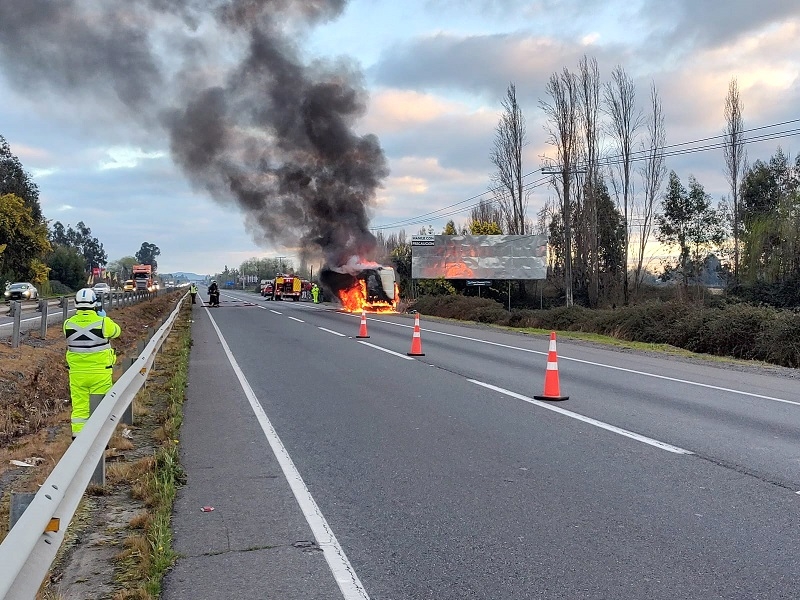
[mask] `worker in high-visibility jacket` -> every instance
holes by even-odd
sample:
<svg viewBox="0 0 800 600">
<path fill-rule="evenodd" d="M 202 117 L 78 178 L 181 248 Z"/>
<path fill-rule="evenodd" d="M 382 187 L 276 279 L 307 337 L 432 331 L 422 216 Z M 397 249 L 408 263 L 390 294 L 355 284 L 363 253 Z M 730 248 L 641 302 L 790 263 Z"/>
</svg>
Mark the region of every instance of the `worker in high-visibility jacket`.
<svg viewBox="0 0 800 600">
<path fill-rule="evenodd" d="M 121 328 L 110 317 L 97 313 L 102 310 L 102 305 L 92 289 L 84 288 L 77 292 L 75 298 L 76 314 L 63 322 L 63 331 L 66 337 L 67 345 L 66 359 L 69 371 L 70 390 L 72 405 L 71 425 L 73 440 L 83 428 L 90 415 L 90 402 L 89 398 L 91 394 L 105 394 L 112 386 L 112 370 L 116 360 L 116 354 L 110 343 L 111 339 L 118 337 L 121 333 Z"/>
<path fill-rule="evenodd" d="M 311 292 L 314 304 L 319 302 L 319 292 L 320 292 L 319 288 L 316 283 L 313 283 L 311 288 Z"/>
</svg>

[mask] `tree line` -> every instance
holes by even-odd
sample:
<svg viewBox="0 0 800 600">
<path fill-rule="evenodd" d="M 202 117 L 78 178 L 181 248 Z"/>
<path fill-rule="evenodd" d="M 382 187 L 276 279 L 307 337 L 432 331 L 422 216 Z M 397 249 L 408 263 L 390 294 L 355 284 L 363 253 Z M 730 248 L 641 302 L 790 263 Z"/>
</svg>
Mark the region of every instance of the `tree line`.
<svg viewBox="0 0 800 600">
<path fill-rule="evenodd" d="M 725 174 L 731 194 L 715 202 L 692 173 L 683 177 L 667 169 L 666 132 L 662 103 L 655 83 L 651 83 L 643 107 L 638 100 L 635 82 L 622 66 L 614 67 L 607 82 L 602 80 L 596 59 L 583 56 L 574 72 L 566 67 L 550 76 L 538 106 L 545 116 L 545 132 L 554 156 L 543 158 L 542 168 L 530 169 L 523 164 L 523 151 L 528 143 L 526 123 L 513 82 L 507 87 L 489 158 L 496 171 L 490 174 L 488 196 L 472 208 L 468 221 L 458 226 L 451 220 L 441 233 L 547 235 L 549 241 L 548 284 L 568 307 L 576 302 L 589 307 L 624 305 L 644 296 L 643 285 L 656 278 L 674 283 L 679 295 L 687 297 L 703 282 L 716 279 L 737 292 L 778 286 L 785 290 L 800 281 L 800 155 L 792 160 L 779 146 L 770 160 L 748 163 L 742 101 L 736 77 L 730 80 L 722 111 L 726 123 L 718 146 L 723 149 Z M 389 235 L 379 234 L 379 254 L 395 264 L 409 286 L 411 248 L 404 231 Z M 546 186 L 555 194 L 533 218 L 528 213 L 528 201 L 534 189 Z M 670 256 L 654 266 L 648 253 L 656 242 L 669 249 Z M 459 282 L 437 282 L 423 284 L 443 293 L 460 286 Z M 517 298 L 525 302 L 525 282 L 515 282 Z M 543 177 L 526 181 L 534 172 Z M 435 233 L 429 226 L 419 233 Z"/>
<path fill-rule="evenodd" d="M 157 268 L 156 257 L 160 255 L 160 249 L 154 244 L 144 241 L 135 255 L 110 262 L 102 244 L 82 220 L 75 227 L 46 219 L 42 212 L 38 188 L 4 137 L 0 135 L 0 282 L 29 281 L 38 285 L 44 293 L 76 290 L 100 278 L 113 283 L 129 278 L 133 264 L 149 264 Z M 97 269 L 106 276 L 98 278 L 94 275 Z"/>
</svg>

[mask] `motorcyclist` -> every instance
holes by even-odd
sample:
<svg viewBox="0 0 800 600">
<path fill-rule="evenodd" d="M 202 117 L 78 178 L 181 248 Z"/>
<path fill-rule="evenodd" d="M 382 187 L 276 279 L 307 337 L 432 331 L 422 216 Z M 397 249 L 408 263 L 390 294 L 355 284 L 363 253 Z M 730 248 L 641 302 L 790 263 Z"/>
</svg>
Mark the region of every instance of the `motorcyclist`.
<svg viewBox="0 0 800 600">
<path fill-rule="evenodd" d="M 214 306 L 219 306 L 219 289 L 216 281 L 212 280 L 208 288 L 209 298 L 209 305 L 213 307 Z"/>
</svg>

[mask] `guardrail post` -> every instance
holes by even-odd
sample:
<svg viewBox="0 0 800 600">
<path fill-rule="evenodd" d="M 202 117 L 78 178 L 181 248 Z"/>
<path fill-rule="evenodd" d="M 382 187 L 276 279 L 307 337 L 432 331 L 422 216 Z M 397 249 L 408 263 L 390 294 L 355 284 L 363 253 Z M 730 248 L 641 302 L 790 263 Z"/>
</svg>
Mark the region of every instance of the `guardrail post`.
<svg viewBox="0 0 800 600">
<path fill-rule="evenodd" d="M 127 425 L 133 425 L 133 401 L 132 401 L 126 408 L 121 417 L 120 422 Z M 128 357 L 123 360 L 123 372 L 131 368 L 136 363 L 137 359 L 136 357 Z"/>
<path fill-rule="evenodd" d="M 39 309 L 41 313 L 40 335 L 41 339 L 45 339 L 47 330 L 48 320 L 48 304 L 46 299 L 39 299 Z"/>
<path fill-rule="evenodd" d="M 11 301 L 10 306 L 10 310 L 13 317 L 12 346 L 12 348 L 18 348 L 20 341 L 21 308 L 21 303 L 17 301 Z"/>
<path fill-rule="evenodd" d="M 105 452 L 104 450 L 91 478 L 90 483 L 101 487 L 105 486 Z M 104 394 L 90 394 L 90 416 L 94 412 L 104 398 Z"/>
<path fill-rule="evenodd" d="M 66 322 L 68 316 L 69 304 L 69 300 L 67 296 L 62 296 L 61 300 L 62 312 L 62 323 Z"/>
<path fill-rule="evenodd" d="M 19 492 L 13 492 L 12 490 L 10 501 L 9 524 L 9 531 L 11 530 L 35 497 L 35 493 Z"/>
</svg>

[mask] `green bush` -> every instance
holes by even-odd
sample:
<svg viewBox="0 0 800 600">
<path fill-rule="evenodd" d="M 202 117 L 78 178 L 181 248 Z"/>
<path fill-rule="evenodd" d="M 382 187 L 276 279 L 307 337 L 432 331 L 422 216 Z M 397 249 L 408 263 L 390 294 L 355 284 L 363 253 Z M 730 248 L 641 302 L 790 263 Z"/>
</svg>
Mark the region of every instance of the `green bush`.
<svg viewBox="0 0 800 600">
<path fill-rule="evenodd" d="M 719 301 L 711 297 L 706 304 L 690 304 L 674 301 L 666 302 L 655 300 L 642 304 L 608 310 L 592 310 L 577 306 L 544 310 L 516 309 L 510 312 L 500 303 L 490 299 L 455 295 L 421 297 L 414 306 L 420 313 L 454 319 L 524 328 L 595 333 L 630 341 L 670 345 L 695 352 L 746 359 L 761 360 L 788 367 L 800 367 L 800 315 L 792 311 Z"/>
<path fill-rule="evenodd" d="M 53 296 L 71 295 L 76 292 L 73 290 L 59 281 L 51 280 L 42 285 L 40 292 L 42 295 Z"/>
<path fill-rule="evenodd" d="M 786 311 L 781 311 L 775 315 L 769 327 L 763 327 L 755 341 L 755 346 L 757 358 L 771 363 L 794 368 L 800 367 L 800 315 Z"/>
</svg>

